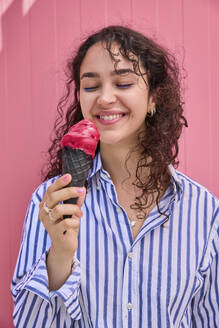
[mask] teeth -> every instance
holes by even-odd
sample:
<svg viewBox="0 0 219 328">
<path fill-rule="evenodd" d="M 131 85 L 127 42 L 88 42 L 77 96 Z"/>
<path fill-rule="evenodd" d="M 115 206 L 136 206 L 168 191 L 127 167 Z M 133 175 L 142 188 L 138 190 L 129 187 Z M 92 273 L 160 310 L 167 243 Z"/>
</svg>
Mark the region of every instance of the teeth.
<svg viewBox="0 0 219 328">
<path fill-rule="evenodd" d="M 100 119 L 107 120 L 112 120 L 117 119 L 123 116 L 121 115 L 123 114 L 118 114 L 114 115 L 108 115 L 100 116 Z"/>
</svg>

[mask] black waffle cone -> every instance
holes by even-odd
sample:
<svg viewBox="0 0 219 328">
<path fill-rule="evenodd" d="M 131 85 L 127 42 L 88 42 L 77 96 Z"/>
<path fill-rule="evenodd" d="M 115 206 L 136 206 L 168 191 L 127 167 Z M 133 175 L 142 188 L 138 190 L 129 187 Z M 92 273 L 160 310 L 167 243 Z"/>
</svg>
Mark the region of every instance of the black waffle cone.
<svg viewBox="0 0 219 328">
<path fill-rule="evenodd" d="M 62 174 L 69 173 L 70 173 L 72 177 L 72 181 L 65 187 L 84 187 L 87 179 L 88 173 L 92 165 L 92 160 L 93 162 L 92 156 L 87 154 L 83 151 L 79 149 L 72 149 L 72 148 L 68 146 L 63 148 L 62 159 Z M 75 199 L 70 199 L 66 201 L 63 202 L 65 203 L 69 203 L 74 204 L 77 202 L 77 198 L 73 198 Z"/>
</svg>

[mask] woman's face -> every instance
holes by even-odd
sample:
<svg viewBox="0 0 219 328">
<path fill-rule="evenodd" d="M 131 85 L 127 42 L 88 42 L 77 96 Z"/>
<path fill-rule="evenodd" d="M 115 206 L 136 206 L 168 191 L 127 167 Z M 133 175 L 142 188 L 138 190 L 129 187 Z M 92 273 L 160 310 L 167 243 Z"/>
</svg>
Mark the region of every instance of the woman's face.
<svg viewBox="0 0 219 328">
<path fill-rule="evenodd" d="M 81 66 L 80 75 L 80 101 L 83 117 L 91 120 L 96 124 L 100 134 L 100 140 L 101 144 L 113 144 L 132 145 L 136 144 L 137 138 L 137 132 L 145 129 L 145 118 L 150 106 L 154 106 L 152 99 L 148 97 L 148 89 L 142 77 L 134 73 L 132 63 L 120 54 L 115 58 L 120 60 L 115 71 L 115 64 L 112 60 L 107 50 L 103 48 L 102 43 L 98 43 L 89 48 Z M 118 53 L 118 45 L 115 45 L 112 51 Z"/>
</svg>

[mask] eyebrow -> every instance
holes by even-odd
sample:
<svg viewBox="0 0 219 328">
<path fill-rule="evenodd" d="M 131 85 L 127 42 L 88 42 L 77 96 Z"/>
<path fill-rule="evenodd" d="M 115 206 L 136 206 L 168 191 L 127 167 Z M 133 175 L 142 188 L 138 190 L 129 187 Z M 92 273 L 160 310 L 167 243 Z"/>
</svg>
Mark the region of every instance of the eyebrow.
<svg viewBox="0 0 219 328">
<path fill-rule="evenodd" d="M 117 69 L 119 70 L 115 70 L 111 72 L 111 75 L 121 75 L 130 74 L 128 73 L 136 74 L 133 70 L 129 69 Z M 82 74 L 81 79 L 82 80 L 84 78 L 97 78 L 101 76 L 97 73 L 95 72 L 86 72 Z"/>
</svg>

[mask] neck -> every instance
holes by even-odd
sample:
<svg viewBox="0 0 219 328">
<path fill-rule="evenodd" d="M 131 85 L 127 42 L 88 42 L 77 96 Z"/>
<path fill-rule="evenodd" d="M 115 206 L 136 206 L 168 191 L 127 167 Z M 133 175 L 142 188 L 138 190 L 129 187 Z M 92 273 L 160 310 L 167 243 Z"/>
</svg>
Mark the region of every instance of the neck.
<svg viewBox="0 0 219 328">
<path fill-rule="evenodd" d="M 128 178 L 131 182 L 135 179 L 136 169 L 138 160 L 138 156 L 136 152 L 130 152 L 131 150 L 130 148 L 118 147 L 118 145 L 114 146 L 110 145 L 100 145 L 101 161 L 102 159 L 103 168 L 109 173 L 114 184 L 117 185 L 119 184 L 124 180 Z M 127 160 L 128 157 L 128 162 Z"/>
</svg>

